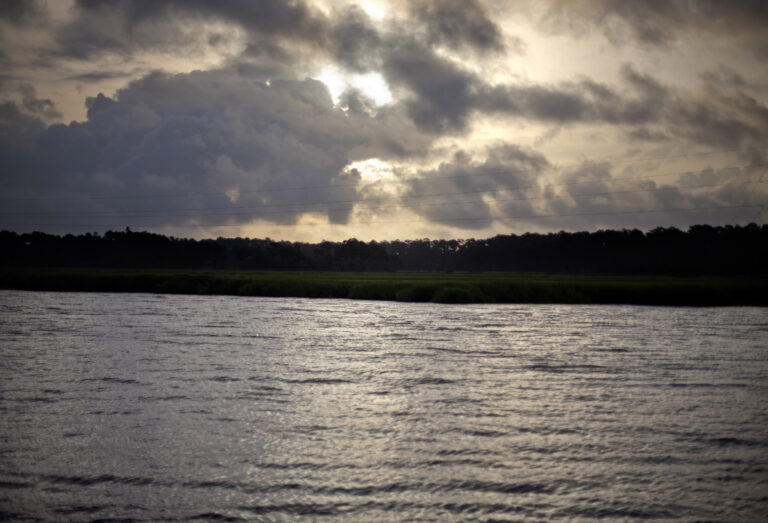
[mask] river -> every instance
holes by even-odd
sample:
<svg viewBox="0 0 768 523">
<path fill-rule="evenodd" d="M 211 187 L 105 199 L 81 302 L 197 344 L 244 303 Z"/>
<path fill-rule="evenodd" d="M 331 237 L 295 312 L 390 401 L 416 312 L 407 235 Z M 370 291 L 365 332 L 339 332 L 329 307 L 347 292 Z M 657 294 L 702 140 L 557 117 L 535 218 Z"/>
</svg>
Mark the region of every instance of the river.
<svg viewBox="0 0 768 523">
<path fill-rule="evenodd" d="M 558 305 L 450 305 L 339 300 L 0 291 L 0 519 L 87 520 L 99 519 L 168 520 L 396 520 L 441 521 L 599 518 L 721 520 L 760 520 L 768 511 L 768 309 Z"/>
</svg>

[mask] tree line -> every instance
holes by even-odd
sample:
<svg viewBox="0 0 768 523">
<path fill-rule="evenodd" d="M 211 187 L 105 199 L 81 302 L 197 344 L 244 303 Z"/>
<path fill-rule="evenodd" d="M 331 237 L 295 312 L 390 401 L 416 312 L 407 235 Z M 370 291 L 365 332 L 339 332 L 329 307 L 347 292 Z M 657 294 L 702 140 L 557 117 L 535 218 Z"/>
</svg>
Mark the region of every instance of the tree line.
<svg viewBox="0 0 768 523">
<path fill-rule="evenodd" d="M 116 231 L 59 236 L 38 232 L 20 234 L 9 231 L 0 231 L 0 265 L 8 267 L 77 267 L 266 270 L 388 271 L 517 271 L 576 273 L 702 275 L 768 275 L 768 226 L 751 223 L 745 226 L 731 225 L 720 226 L 694 225 L 685 231 L 672 227 L 661 227 L 645 232 L 635 229 L 498 235 L 489 239 L 378 241 L 364 242 L 356 239 L 334 242 L 308 243 L 245 238 L 181 239 L 148 232 Z"/>
</svg>

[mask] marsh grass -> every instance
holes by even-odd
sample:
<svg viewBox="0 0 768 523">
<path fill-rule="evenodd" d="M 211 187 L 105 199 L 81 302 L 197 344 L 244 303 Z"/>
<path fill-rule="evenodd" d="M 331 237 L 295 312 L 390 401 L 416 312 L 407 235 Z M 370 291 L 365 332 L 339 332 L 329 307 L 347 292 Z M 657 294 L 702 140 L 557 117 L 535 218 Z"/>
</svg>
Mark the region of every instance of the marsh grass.
<svg viewBox="0 0 768 523">
<path fill-rule="evenodd" d="M 341 298 L 419 302 L 460 303 L 575 303 L 673 305 L 768 305 L 768 279 L 752 278 L 628 276 L 620 275 L 576 275 L 529 273 L 416 273 L 215 271 L 85 269 L 7 269 L 0 269 L 0 288 L 9 289 L 53 291 L 117 292 L 327 298 Z"/>
</svg>

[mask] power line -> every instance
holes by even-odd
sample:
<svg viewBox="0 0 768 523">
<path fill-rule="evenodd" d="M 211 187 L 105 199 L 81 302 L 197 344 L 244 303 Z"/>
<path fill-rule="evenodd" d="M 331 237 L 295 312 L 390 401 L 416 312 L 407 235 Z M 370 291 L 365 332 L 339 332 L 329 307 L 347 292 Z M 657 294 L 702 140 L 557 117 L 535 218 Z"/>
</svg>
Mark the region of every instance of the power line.
<svg viewBox="0 0 768 523">
<path fill-rule="evenodd" d="M 736 205 L 712 206 L 685 208 L 665 208 L 611 211 L 598 211 L 571 213 L 532 214 L 524 215 L 508 215 L 504 216 L 492 215 L 481 217 L 465 217 L 461 218 L 451 217 L 434 217 L 428 220 L 362 221 L 356 222 L 350 225 L 377 225 L 398 224 L 431 223 L 504 220 L 554 218 L 589 216 L 601 216 L 660 213 L 692 212 L 734 209 L 743 209 L 761 207 L 765 204 L 740 204 Z M 80 227 L 104 227 L 104 224 L 79 223 L 59 223 L 31 223 L 26 225 L 33 226 Z M 230 224 L 190 224 L 209 228 L 232 227 L 239 227 L 247 224 Z M 289 226 L 293 227 L 302 226 L 325 226 L 330 225 L 325 223 L 291 224 L 275 224 L 273 226 Z"/>
<path fill-rule="evenodd" d="M 636 159 L 619 159 L 585 160 L 581 162 L 562 166 L 549 165 L 545 167 L 541 167 L 526 169 L 494 169 L 481 171 L 485 174 L 517 174 L 540 173 L 551 171 L 555 172 L 580 167 L 586 163 L 601 164 L 609 162 L 613 164 L 638 163 L 656 160 L 662 160 L 741 153 L 757 150 L 762 151 L 768 150 L 768 148 L 747 150 L 737 149 L 658 156 L 647 156 Z M 0 200 L 33 201 L 78 201 L 111 200 L 149 199 L 162 198 L 187 198 L 193 196 L 227 196 L 228 191 L 213 191 L 209 192 L 192 192 L 173 194 L 160 194 L 97 196 L 0 196 Z M 347 184 L 283 187 L 238 190 L 238 194 L 258 194 L 276 192 L 298 191 L 358 187 L 359 182 Z M 447 179 L 461 177 L 463 173 L 456 174 L 399 179 L 400 182 Z M 761 166 L 766 164 L 755 164 L 755 166 Z"/>
<path fill-rule="evenodd" d="M 353 206 L 357 204 L 390 201 L 395 200 L 399 202 L 419 199 L 474 194 L 489 194 L 510 191 L 516 191 L 595 184 L 604 184 L 628 181 L 638 181 L 685 174 L 691 171 L 686 170 L 643 176 L 635 176 L 597 180 L 555 183 L 557 184 L 500 187 L 489 189 L 381 197 L 356 199 L 274 204 L 266 204 L 254 206 L 203 207 L 155 210 L 156 209 L 130 211 L 126 213 L 107 211 L 99 211 L 75 213 L 68 214 L 54 211 L 0 213 L 0 217 L 33 216 L 59 216 L 72 217 L 89 216 L 120 217 L 124 218 L 135 217 L 170 217 L 225 216 L 249 215 L 256 211 L 260 214 L 292 214 L 313 211 L 308 207 L 342 204 Z M 524 197 L 499 201 L 545 200 L 569 197 L 592 196 L 659 191 L 673 189 L 669 187 L 638 189 L 619 191 L 607 191 L 603 193 L 558 195 L 534 197 Z M 762 179 L 757 181 L 745 181 L 687 187 L 685 189 L 693 189 L 732 185 L 763 183 Z M 746 169 L 756 167 L 767 167 L 766 163 L 730 166 L 730 168 Z M 474 202 L 454 202 L 449 201 L 424 204 L 415 204 L 411 206 L 457 204 Z M 346 210 L 346 208 L 323 208 L 316 211 Z M 297 208 L 283 211 L 272 211 L 268 209 L 282 208 L 286 207 Z M 172 214 L 176 212 L 193 212 L 196 214 Z M 229 211 L 220 213 L 207 211 Z M 231 212 L 239 210 L 243 212 Z"/>
</svg>

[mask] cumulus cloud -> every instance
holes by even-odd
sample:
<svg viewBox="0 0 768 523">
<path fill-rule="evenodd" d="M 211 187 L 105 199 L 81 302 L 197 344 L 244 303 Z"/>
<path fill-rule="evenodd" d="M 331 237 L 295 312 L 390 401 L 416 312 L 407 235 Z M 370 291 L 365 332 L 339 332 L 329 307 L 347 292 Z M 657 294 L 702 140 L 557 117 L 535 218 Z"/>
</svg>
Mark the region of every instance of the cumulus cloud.
<svg viewBox="0 0 768 523">
<path fill-rule="evenodd" d="M 539 153 L 521 148 L 511 143 L 487 149 L 484 160 L 477 160 L 463 151 L 456 153 L 450 162 L 443 162 L 436 169 L 420 172 L 419 177 L 407 181 L 407 190 L 403 196 L 404 205 L 414 212 L 434 222 L 447 224 L 466 229 L 483 229 L 499 218 L 497 210 L 504 216 L 520 213 L 527 214 L 533 212 L 532 201 L 529 197 L 529 189 L 535 186 L 539 177 L 550 165 L 547 159 Z"/>
<path fill-rule="evenodd" d="M 326 86 L 313 79 L 269 79 L 234 68 L 178 75 L 155 73 L 136 81 L 113 97 L 101 95 L 88 99 L 88 121 L 47 127 L 37 119 L 25 116 L 14 103 L 2 106 L 0 161 L 4 167 L 3 193 L 18 195 L 5 206 L 4 220 L 15 219 L 17 227 L 40 222 L 99 224 L 134 222 L 149 225 L 197 223 L 243 223 L 259 218 L 278 223 L 291 223 L 306 212 L 325 214 L 332 222 L 344 223 L 349 216 L 326 201 L 354 199 L 357 179 L 343 171 L 361 147 L 386 158 L 389 144 L 399 139 L 387 126 L 395 124 L 393 115 L 349 115 L 333 105 Z M 407 132 L 408 125 L 399 124 Z"/>
<path fill-rule="evenodd" d="M 540 203 L 537 211 L 546 218 L 547 225 L 571 230 L 592 227 L 621 228 L 629 219 L 638 226 L 653 227 L 661 224 L 672 225 L 710 222 L 713 215 L 727 216 L 732 222 L 747 221 L 753 218 L 756 208 L 755 203 L 766 196 L 764 190 L 757 184 L 760 166 L 750 165 L 717 169 L 707 168 L 696 171 L 645 176 L 641 173 L 629 175 L 623 174 L 610 162 L 587 162 L 563 169 L 557 184 Z"/>
</svg>

